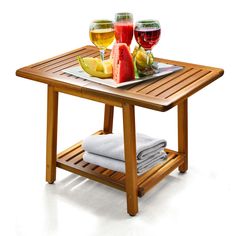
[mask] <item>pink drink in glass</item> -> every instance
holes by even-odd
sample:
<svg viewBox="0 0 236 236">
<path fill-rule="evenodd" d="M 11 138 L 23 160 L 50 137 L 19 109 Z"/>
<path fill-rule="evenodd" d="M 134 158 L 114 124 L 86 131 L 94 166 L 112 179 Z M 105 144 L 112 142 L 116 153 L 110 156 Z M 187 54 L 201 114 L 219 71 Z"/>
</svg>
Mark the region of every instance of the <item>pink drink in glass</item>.
<svg viewBox="0 0 236 236">
<path fill-rule="evenodd" d="M 119 43 L 126 43 L 128 47 L 129 46 L 130 46 L 133 36 L 133 23 L 131 22 L 127 22 L 123 21 L 125 22 L 116 22 L 114 25 L 115 34 L 116 42 Z"/>
</svg>

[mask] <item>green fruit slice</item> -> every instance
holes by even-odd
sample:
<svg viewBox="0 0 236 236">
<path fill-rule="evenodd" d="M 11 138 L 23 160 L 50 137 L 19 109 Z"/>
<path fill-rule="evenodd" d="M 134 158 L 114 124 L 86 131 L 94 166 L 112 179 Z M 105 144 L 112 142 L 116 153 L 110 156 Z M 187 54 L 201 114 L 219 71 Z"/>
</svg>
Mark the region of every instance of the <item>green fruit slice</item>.
<svg viewBox="0 0 236 236">
<path fill-rule="evenodd" d="M 103 72 L 99 71 L 98 72 L 95 68 L 94 70 L 94 67 L 91 67 L 85 63 L 84 59 L 78 56 L 77 58 L 80 64 L 80 65 L 85 72 L 92 76 L 102 78 L 110 78 L 112 77 L 112 73 L 107 74 Z"/>
</svg>

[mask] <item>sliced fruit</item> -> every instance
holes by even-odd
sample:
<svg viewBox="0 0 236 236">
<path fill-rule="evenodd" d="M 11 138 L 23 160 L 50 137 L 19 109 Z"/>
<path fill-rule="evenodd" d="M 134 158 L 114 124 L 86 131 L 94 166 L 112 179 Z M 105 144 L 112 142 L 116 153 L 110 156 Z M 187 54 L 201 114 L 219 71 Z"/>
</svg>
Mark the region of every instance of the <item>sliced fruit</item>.
<svg viewBox="0 0 236 236">
<path fill-rule="evenodd" d="M 104 70 L 103 62 L 101 65 L 102 65 L 102 72 L 101 70 L 101 66 L 100 69 L 99 67 L 100 71 L 98 70 L 97 69 L 100 62 L 99 62 L 96 60 L 91 60 L 97 58 L 82 58 L 78 56 L 77 58 L 80 64 L 80 65 L 84 71 L 92 76 L 93 76 L 101 78 L 110 78 L 112 77 L 112 73 L 107 73 L 103 72 Z M 95 63 L 96 61 L 96 66 L 95 67 Z"/>
<path fill-rule="evenodd" d="M 117 82 L 115 83 L 120 83 L 128 81 L 136 79 L 135 78 L 134 71 L 134 67 L 132 57 L 129 50 L 128 46 L 124 43 L 116 43 L 113 47 L 112 51 L 113 67 L 113 79 Z"/>
<path fill-rule="evenodd" d="M 135 46 L 135 47 L 132 54 L 133 58 L 135 58 L 138 51 L 140 47 L 141 46 Z"/>
<path fill-rule="evenodd" d="M 142 68 L 148 67 L 152 65 L 154 60 L 153 59 L 153 55 L 151 54 L 147 54 L 145 50 L 141 47 L 136 52 L 135 54 L 136 62 L 137 63 L 139 67 L 144 67 Z M 147 60 L 148 59 L 150 60 Z"/>
<path fill-rule="evenodd" d="M 103 65 L 101 59 L 97 58 L 89 57 L 84 57 L 83 60 L 86 65 L 90 68 L 94 70 L 100 71 L 103 72 L 104 70 Z"/>
<path fill-rule="evenodd" d="M 98 63 L 96 59 L 98 58 L 87 57 L 85 58 L 83 58 L 83 60 L 86 65 L 93 70 L 97 70 Z"/>
<path fill-rule="evenodd" d="M 105 60 L 101 63 L 103 64 L 104 73 L 108 74 L 112 74 L 113 69 L 112 66 L 112 60 L 108 59 L 109 60 Z"/>
<path fill-rule="evenodd" d="M 104 69 L 103 64 L 101 59 L 95 58 L 97 62 L 97 66 L 96 70 L 99 71 L 104 72 Z"/>
<path fill-rule="evenodd" d="M 140 77 L 148 75 L 151 75 L 157 72 L 157 68 L 154 62 L 154 58 L 152 53 L 150 53 L 148 54 L 144 49 L 144 48 L 136 46 L 133 52 L 133 59 L 135 70 L 135 75 L 137 78 Z"/>
</svg>

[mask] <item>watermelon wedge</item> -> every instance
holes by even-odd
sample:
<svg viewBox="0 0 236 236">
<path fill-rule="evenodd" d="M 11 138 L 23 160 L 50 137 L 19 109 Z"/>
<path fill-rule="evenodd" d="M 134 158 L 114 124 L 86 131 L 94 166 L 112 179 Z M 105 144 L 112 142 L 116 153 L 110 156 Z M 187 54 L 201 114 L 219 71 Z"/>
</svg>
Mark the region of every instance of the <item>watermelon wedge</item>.
<svg viewBox="0 0 236 236">
<path fill-rule="evenodd" d="M 117 82 L 115 83 L 120 83 L 128 81 L 136 79 L 135 78 L 134 67 L 132 57 L 131 55 L 128 47 L 127 44 L 123 43 L 116 43 L 113 47 L 111 54 L 111 58 L 113 59 L 113 79 Z"/>
</svg>

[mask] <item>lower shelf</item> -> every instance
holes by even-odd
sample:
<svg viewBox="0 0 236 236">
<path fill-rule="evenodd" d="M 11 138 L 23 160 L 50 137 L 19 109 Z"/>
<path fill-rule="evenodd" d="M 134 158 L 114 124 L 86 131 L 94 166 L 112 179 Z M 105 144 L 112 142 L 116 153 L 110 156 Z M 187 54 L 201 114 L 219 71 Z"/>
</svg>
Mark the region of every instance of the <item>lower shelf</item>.
<svg viewBox="0 0 236 236">
<path fill-rule="evenodd" d="M 57 155 L 57 167 L 64 169 L 71 172 L 110 186 L 120 190 L 125 191 L 125 174 L 123 173 L 111 170 L 92 164 L 88 163 L 83 160 L 83 155 L 84 151 L 82 147 L 82 141 L 81 141 Z M 177 152 L 168 149 L 164 149 L 168 155 L 167 160 L 156 166 L 142 175 L 137 177 L 137 181 L 138 187 L 137 196 L 141 197 L 151 188 L 169 174 L 176 168 L 183 163 L 183 156 Z M 97 135 L 101 135 L 105 133 L 103 131 L 99 131 L 94 134 Z"/>
</svg>

